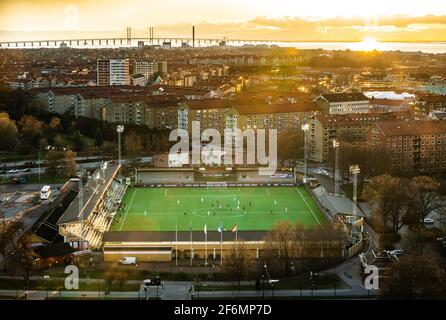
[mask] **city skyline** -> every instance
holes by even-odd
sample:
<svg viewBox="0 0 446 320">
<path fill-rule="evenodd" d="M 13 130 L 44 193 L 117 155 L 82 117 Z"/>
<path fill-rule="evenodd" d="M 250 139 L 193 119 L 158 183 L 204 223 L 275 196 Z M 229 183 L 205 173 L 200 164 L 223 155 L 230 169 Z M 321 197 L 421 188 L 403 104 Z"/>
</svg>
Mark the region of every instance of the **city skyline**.
<svg viewBox="0 0 446 320">
<path fill-rule="evenodd" d="M 446 3 L 435 1 L 412 1 L 411 6 L 404 6 L 402 1 L 361 1 L 361 5 L 351 0 L 342 0 L 334 4 L 330 1 L 317 0 L 310 3 L 288 0 L 253 2 L 252 0 L 240 1 L 230 0 L 223 3 L 214 1 L 190 1 L 186 3 L 179 1 L 145 1 L 137 0 L 127 4 L 120 0 L 87 2 L 82 0 L 74 2 L 45 0 L 37 3 L 27 0 L 11 2 L 0 1 L 0 40 L 6 41 L 44 38 L 59 37 L 71 38 L 87 35 L 93 37 L 106 35 L 111 36 L 124 35 L 126 26 L 132 26 L 134 36 L 148 34 L 148 27 L 155 26 L 156 36 L 189 36 L 191 24 L 196 25 L 198 34 L 204 37 L 263 39 L 295 41 L 361 41 L 365 38 L 372 38 L 378 41 L 444 41 L 446 26 Z M 173 5 L 182 15 L 171 14 Z"/>
</svg>

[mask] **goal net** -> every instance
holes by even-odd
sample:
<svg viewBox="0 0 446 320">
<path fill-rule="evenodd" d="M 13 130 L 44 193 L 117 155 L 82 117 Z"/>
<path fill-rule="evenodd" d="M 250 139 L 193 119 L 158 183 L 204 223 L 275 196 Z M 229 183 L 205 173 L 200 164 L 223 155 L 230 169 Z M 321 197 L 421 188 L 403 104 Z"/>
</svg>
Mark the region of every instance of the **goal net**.
<svg viewBox="0 0 446 320">
<path fill-rule="evenodd" d="M 225 182 L 207 182 L 207 187 L 208 189 L 213 188 L 225 188 L 227 187 L 227 183 Z"/>
</svg>

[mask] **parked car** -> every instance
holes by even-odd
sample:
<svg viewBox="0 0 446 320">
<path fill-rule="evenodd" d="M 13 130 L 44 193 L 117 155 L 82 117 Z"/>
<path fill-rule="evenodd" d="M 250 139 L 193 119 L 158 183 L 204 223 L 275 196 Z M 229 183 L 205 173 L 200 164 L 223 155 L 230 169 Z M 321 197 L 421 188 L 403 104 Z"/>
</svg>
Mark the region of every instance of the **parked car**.
<svg viewBox="0 0 446 320">
<path fill-rule="evenodd" d="M 122 257 L 124 258 L 120 260 L 120 262 L 121 264 L 126 265 L 136 264 L 136 257 Z"/>
<path fill-rule="evenodd" d="M 434 222 L 434 219 L 430 218 L 425 218 L 423 222 L 425 223 L 423 224 L 430 225 L 434 224 L 435 220 Z"/>
<path fill-rule="evenodd" d="M 15 184 L 22 184 L 27 182 L 27 179 L 24 177 L 16 177 L 12 179 L 12 183 Z"/>
<path fill-rule="evenodd" d="M 400 256 L 404 254 L 404 250 L 398 249 L 396 250 L 387 251 L 390 255 L 395 256 Z"/>
</svg>

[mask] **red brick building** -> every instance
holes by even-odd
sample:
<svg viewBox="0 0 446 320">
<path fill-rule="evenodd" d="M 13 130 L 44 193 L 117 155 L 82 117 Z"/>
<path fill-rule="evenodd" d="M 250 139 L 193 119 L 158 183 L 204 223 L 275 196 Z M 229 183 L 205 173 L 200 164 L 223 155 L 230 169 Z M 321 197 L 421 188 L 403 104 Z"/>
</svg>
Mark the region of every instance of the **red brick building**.
<svg viewBox="0 0 446 320">
<path fill-rule="evenodd" d="M 410 172 L 437 172 L 446 171 L 446 121 L 402 121 L 398 122 L 384 122 L 376 123 L 368 133 L 368 142 L 377 148 L 382 148 L 386 153 L 392 164 L 392 168 Z"/>
</svg>

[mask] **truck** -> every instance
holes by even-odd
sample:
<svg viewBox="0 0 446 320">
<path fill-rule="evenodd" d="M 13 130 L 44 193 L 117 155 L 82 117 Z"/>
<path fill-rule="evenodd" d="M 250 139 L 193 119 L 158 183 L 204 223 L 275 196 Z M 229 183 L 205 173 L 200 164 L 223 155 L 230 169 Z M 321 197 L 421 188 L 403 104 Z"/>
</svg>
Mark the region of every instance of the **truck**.
<svg viewBox="0 0 446 320">
<path fill-rule="evenodd" d="M 123 257 L 119 262 L 124 265 L 132 265 L 132 264 L 136 265 L 136 257 Z"/>
</svg>

